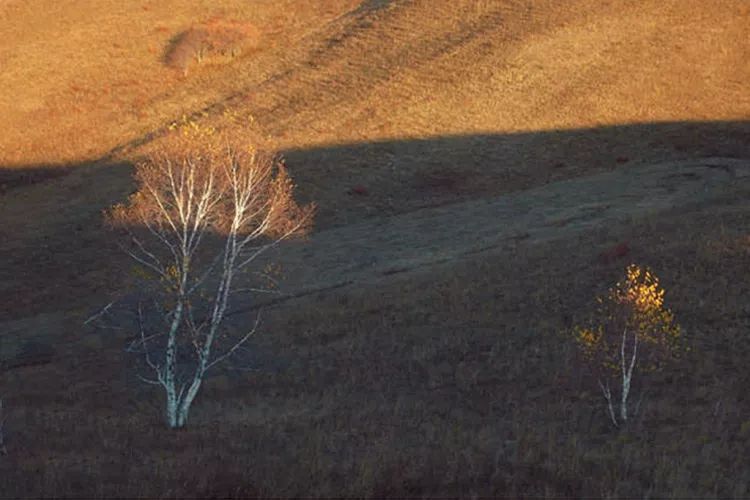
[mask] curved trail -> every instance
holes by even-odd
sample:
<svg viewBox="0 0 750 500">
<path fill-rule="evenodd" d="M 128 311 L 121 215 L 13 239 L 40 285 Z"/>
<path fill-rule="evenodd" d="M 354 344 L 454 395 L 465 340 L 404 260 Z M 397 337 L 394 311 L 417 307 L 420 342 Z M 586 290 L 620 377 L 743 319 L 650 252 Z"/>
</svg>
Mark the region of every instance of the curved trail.
<svg viewBox="0 0 750 500">
<path fill-rule="evenodd" d="M 266 262 L 281 262 L 284 271 L 283 296 L 259 301 L 255 307 L 342 286 L 376 282 L 394 274 L 410 271 L 513 244 L 520 240 L 530 243 L 565 237 L 611 222 L 652 214 L 686 205 L 712 201 L 738 182 L 750 182 L 750 161 L 725 158 L 707 158 L 634 167 L 560 182 L 487 200 L 473 201 L 421 210 L 379 220 L 374 220 L 315 233 L 306 244 L 285 244 L 279 251 L 264 257 Z"/>
</svg>

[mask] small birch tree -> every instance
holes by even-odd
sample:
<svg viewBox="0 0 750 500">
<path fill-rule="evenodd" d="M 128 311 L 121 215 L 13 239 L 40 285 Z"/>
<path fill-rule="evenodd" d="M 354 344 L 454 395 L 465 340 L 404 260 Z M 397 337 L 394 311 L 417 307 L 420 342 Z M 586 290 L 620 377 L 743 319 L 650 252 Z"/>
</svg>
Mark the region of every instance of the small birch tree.
<svg viewBox="0 0 750 500">
<path fill-rule="evenodd" d="M 680 351 L 681 330 L 671 311 L 664 306 L 664 291 L 660 286 L 658 278 L 648 270 L 632 264 L 627 269 L 625 279 L 619 282 L 604 295 L 597 298 L 596 314 L 588 326 L 575 328 L 574 335 L 580 349 L 593 370 L 607 404 L 607 411 L 613 426 L 618 427 L 626 424 L 630 416 L 629 403 L 633 388 L 633 381 L 637 369 L 647 373 L 656 370 Z"/>
<path fill-rule="evenodd" d="M 239 274 L 253 264 L 258 256 L 281 241 L 303 233 L 308 229 L 314 210 L 312 205 L 301 207 L 291 198 L 294 186 L 278 158 L 247 146 L 237 139 L 190 123 L 176 130 L 166 142 L 136 166 L 137 190 L 126 203 L 114 207 L 106 214 L 109 225 L 123 232 L 123 247 L 137 264 L 140 274 L 152 278 L 154 299 L 149 307 L 158 311 L 159 322 L 147 321 L 140 301 L 137 313 L 139 328 L 131 349 L 142 354 L 152 375 L 140 379 L 163 388 L 166 396 L 166 420 L 171 429 L 186 426 L 190 408 L 208 371 L 235 353 L 256 330 L 258 322 L 237 335 L 229 335 L 223 324 Z"/>
</svg>

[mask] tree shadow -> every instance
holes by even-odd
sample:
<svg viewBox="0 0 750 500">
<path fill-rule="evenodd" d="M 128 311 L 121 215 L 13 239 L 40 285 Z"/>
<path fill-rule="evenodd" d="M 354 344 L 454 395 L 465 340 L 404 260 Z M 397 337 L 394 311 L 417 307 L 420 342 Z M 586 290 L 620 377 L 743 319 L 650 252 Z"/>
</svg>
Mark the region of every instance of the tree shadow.
<svg viewBox="0 0 750 500">
<path fill-rule="evenodd" d="M 0 193 L 0 284 L 0 299 L 5 305 L 0 312 L 0 320 L 28 317 L 44 311 L 69 310 L 84 302 L 91 294 L 116 285 L 117 279 L 104 269 L 118 260 L 117 246 L 103 228 L 102 211 L 115 203 L 121 202 L 134 190 L 132 163 L 121 162 L 93 162 L 74 165 L 35 165 L 24 167 L 0 168 L 0 177 L 6 180 L 6 189 Z"/>
<path fill-rule="evenodd" d="M 16 188 L 36 184 L 67 175 L 73 167 L 49 165 L 35 165 L 30 167 L 0 167 L 0 196 L 6 192 Z"/>
</svg>

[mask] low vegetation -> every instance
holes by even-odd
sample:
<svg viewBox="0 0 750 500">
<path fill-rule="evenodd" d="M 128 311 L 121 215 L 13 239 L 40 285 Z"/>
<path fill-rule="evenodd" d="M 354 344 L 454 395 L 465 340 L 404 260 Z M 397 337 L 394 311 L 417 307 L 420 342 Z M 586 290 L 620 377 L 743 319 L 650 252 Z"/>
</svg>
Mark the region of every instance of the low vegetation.
<svg viewBox="0 0 750 500">
<path fill-rule="evenodd" d="M 206 22 L 195 25 L 175 37 L 170 43 L 165 56 L 165 62 L 170 66 L 181 71 L 187 75 L 190 66 L 195 63 L 201 63 L 208 57 L 222 56 L 235 57 L 243 51 L 257 45 L 260 36 L 257 28 L 250 23 L 214 18 Z"/>
<path fill-rule="evenodd" d="M 748 160 L 750 156 L 750 65 L 746 64 L 750 2 L 727 0 L 719 8 L 701 0 L 443 0 L 216 0 L 212 1 L 0 0 L 0 328 L 0 497 L 233 498 L 255 497 L 750 498 L 750 354 Z M 635 175 L 622 182 L 649 188 L 613 209 L 611 196 L 591 188 L 568 217 L 554 205 L 594 173 L 620 190 L 609 174 L 652 165 L 661 168 L 652 185 Z M 436 244 L 405 266 L 372 249 L 381 227 L 408 221 L 387 244 L 417 247 L 428 219 Z M 314 215 L 320 240 L 341 252 L 299 251 L 296 276 L 273 258 L 282 241 L 306 234 Z M 495 232 L 500 223 L 493 208 L 475 221 L 462 209 L 502 198 L 535 223 L 528 227 L 516 218 L 486 247 L 475 231 Z M 280 279 L 289 292 L 257 302 Z M 710 177 L 683 167 L 686 160 L 699 162 Z M 321 288 L 294 288 L 310 275 Z M 553 183 L 560 191 L 523 192 Z M 265 151 L 282 151 L 290 167 Z M 419 218 L 433 209 L 441 218 Z"/>
<path fill-rule="evenodd" d="M 166 432 L 151 388 L 138 381 L 122 351 L 122 336 L 101 331 L 98 346 L 74 346 L 75 357 L 59 356 L 53 364 L 5 373 L 7 400 L 15 410 L 8 420 L 14 431 L 7 460 L 0 461 L 0 488 L 7 496 L 86 496 L 239 497 L 251 495 L 302 496 L 425 496 L 471 494 L 517 498 L 547 496 L 584 497 L 746 497 L 750 489 L 746 448 L 750 446 L 747 357 L 750 350 L 743 337 L 750 327 L 746 311 L 747 281 L 740 279 L 750 257 L 750 215 L 735 204 L 749 195 L 745 191 L 706 212 L 700 207 L 610 227 L 576 239 L 507 249 L 419 274 L 400 275 L 379 284 L 333 291 L 277 304 L 264 312 L 264 334 L 253 338 L 251 371 L 219 371 L 208 377 L 190 415 L 190 424 L 178 433 Z M 559 333 L 573 328 L 575 316 L 588 310 L 592 296 L 603 295 L 620 277 L 627 261 L 600 262 L 599 252 L 625 240 L 631 249 L 627 258 L 657 270 L 670 306 L 692 350 L 680 361 L 648 374 L 648 394 L 625 428 L 615 430 L 606 416 L 601 391 L 578 360 L 576 343 Z"/>
</svg>

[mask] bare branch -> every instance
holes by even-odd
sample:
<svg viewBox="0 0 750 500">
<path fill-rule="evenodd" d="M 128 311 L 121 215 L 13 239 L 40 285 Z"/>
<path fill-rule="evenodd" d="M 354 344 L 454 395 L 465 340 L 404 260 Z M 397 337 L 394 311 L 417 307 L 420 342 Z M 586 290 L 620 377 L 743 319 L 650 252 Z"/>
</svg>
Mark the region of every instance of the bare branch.
<svg viewBox="0 0 750 500">
<path fill-rule="evenodd" d="M 299 231 L 299 230 L 307 221 L 302 220 L 279 237 L 275 239 L 270 243 L 262 246 L 249 257 L 236 266 L 238 269 L 242 269 L 267 250 L 276 246 L 284 240 L 287 239 Z"/>
<path fill-rule="evenodd" d="M 257 330 L 260 319 L 259 314 L 252 329 L 230 341 L 219 335 L 233 293 L 242 292 L 281 293 L 253 286 L 234 288 L 237 272 L 254 261 L 259 255 L 296 233 L 300 233 L 310 220 L 311 208 L 301 209 L 292 200 L 293 187 L 282 164 L 270 155 L 264 155 L 223 135 L 190 135 L 199 127 L 191 125 L 188 133 L 172 135 L 159 150 L 137 166 L 136 173 L 139 189 L 126 206 L 118 205 L 112 218 L 117 226 L 125 226 L 131 236 L 129 255 L 141 266 L 157 273 L 160 302 L 154 302 L 154 311 L 161 320 L 147 326 L 141 304 L 138 305 L 138 338 L 131 341 L 126 350 L 141 353 L 155 377 L 138 377 L 148 384 L 163 386 L 166 394 L 167 423 L 173 428 L 185 425 L 189 408 L 199 389 L 206 371 L 236 354 Z M 208 233 L 223 240 L 217 249 L 202 245 Z M 208 283 L 213 289 L 208 296 L 203 293 Z M 221 355 L 213 357 L 212 350 L 223 350 Z M 175 261 L 172 267 L 167 251 Z M 151 349 L 156 342 L 160 349 Z"/>
<path fill-rule="evenodd" d="M 609 387 L 609 383 L 603 384 L 600 379 L 598 382 L 607 402 L 609 416 L 614 426 L 619 427 L 614 408 L 612 401 L 612 395 Z"/>
<path fill-rule="evenodd" d="M 141 336 L 141 344 L 144 349 L 145 359 L 148 365 L 157 375 L 159 381 L 163 383 L 163 379 L 161 367 L 152 361 L 150 353 L 148 349 L 147 344 L 148 339 L 155 337 L 156 335 L 150 337 L 146 337 L 145 332 L 145 326 L 143 318 L 142 306 L 139 302 L 138 309 L 138 315 L 139 329 Z"/>
<path fill-rule="evenodd" d="M 232 355 L 255 333 L 259 324 L 261 315 L 259 310 L 256 320 L 252 329 L 244 336 L 233 346 L 226 352 L 223 355 L 219 356 L 206 366 L 205 371 L 209 369 L 219 363 L 223 361 Z"/>
<path fill-rule="evenodd" d="M 186 296 L 190 296 L 211 276 L 214 271 L 216 266 L 223 258 L 223 253 L 218 253 L 212 261 L 206 267 L 206 268 L 201 276 L 195 280 L 191 287 L 186 291 Z"/>
<path fill-rule="evenodd" d="M 168 276 L 164 270 L 149 262 L 145 260 L 133 252 L 126 250 L 126 253 L 132 258 L 140 264 L 149 269 L 155 272 L 159 276 L 164 278 L 168 278 Z"/>
<path fill-rule="evenodd" d="M 239 288 L 232 290 L 232 293 L 237 294 L 245 292 L 265 293 L 268 294 L 283 295 L 284 293 L 279 290 L 273 290 L 258 288 Z"/>
<path fill-rule="evenodd" d="M 141 374 L 136 374 L 137 378 L 143 382 L 152 385 L 158 385 L 162 386 L 163 384 L 160 380 L 149 379 L 140 375 Z"/>
<path fill-rule="evenodd" d="M 152 224 L 146 219 L 142 219 L 142 223 L 149 231 L 153 235 L 165 246 L 168 248 L 173 257 L 176 262 L 179 261 L 179 255 L 177 250 L 173 244 L 167 238 L 162 231 L 157 228 L 154 228 Z M 154 259 L 158 261 L 158 259 Z"/>
<path fill-rule="evenodd" d="M 83 323 L 83 325 L 87 325 L 92 322 L 103 316 L 112 306 L 115 302 L 113 301 L 108 304 L 98 312 L 91 316 L 86 320 Z"/>
</svg>

